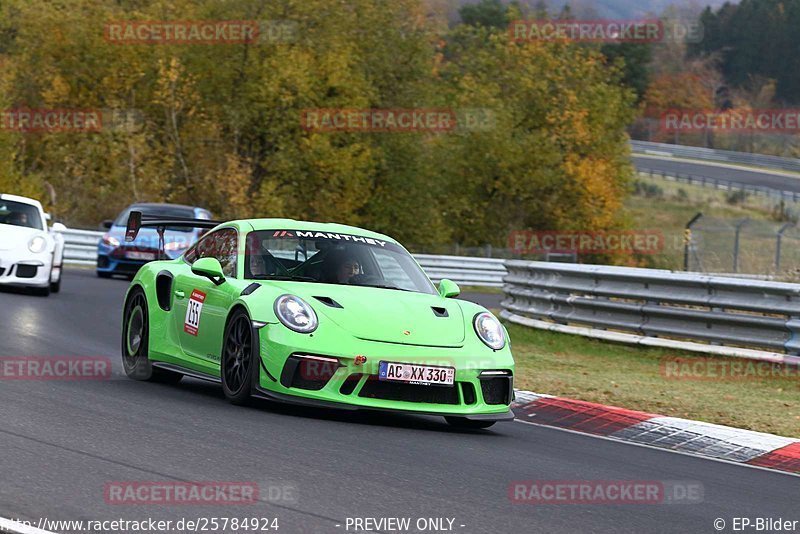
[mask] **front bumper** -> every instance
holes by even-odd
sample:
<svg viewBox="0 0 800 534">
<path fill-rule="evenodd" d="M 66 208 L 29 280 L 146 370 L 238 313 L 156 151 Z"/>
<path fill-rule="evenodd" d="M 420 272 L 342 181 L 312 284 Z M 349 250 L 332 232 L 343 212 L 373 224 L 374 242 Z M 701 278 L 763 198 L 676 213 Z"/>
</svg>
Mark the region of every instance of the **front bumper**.
<svg viewBox="0 0 800 534">
<path fill-rule="evenodd" d="M 351 339 L 340 339 L 335 352 L 299 351 L 295 334 L 285 334 L 283 326 L 269 325 L 257 331 L 261 356 L 256 388 L 257 396 L 291 403 L 348 410 L 359 409 L 385 410 L 434 415 L 463 417 L 468 419 L 501 421 L 514 419 L 509 407 L 513 397 L 513 378 L 514 366 L 510 351 L 488 352 L 479 349 L 426 347 L 392 344 Z M 416 364 L 455 367 L 454 386 L 415 385 L 377 380 L 380 360 Z M 328 363 L 305 359 L 306 355 L 335 359 L 339 363 Z M 483 371 L 505 370 L 506 376 L 481 376 Z M 356 365 L 356 356 L 366 356 L 366 362 Z M 304 371 L 302 363 L 311 362 Z M 304 337 L 315 345 L 313 338 Z"/>
<path fill-rule="evenodd" d="M 156 261 L 158 258 L 158 250 L 142 247 L 123 245 L 116 247 L 106 245 L 101 242 L 98 246 L 98 256 L 96 268 L 97 272 L 102 273 L 128 275 L 132 276 L 136 274 L 140 268 L 151 261 Z M 130 252 L 135 252 L 151 254 L 153 258 L 152 260 L 146 260 L 132 259 L 128 257 Z M 174 259 L 178 254 L 167 250 L 166 255 L 166 259 Z"/>
<path fill-rule="evenodd" d="M 52 252 L 45 252 L 37 254 L 17 251 L 0 251 L 0 284 L 27 287 L 47 287 L 51 281 L 52 259 Z"/>
</svg>

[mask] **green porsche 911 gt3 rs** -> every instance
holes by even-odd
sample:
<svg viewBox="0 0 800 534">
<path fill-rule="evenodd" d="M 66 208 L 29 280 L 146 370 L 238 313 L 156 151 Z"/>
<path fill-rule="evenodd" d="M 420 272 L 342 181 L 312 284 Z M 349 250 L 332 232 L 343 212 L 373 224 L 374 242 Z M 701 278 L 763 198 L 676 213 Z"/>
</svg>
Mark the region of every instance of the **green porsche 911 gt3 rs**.
<svg viewBox="0 0 800 534">
<path fill-rule="evenodd" d="M 178 259 L 148 263 L 139 270 L 126 295 L 123 318 L 122 349 L 124 369 L 131 379 L 177 382 L 183 375 L 219 382 L 228 400 L 241 404 L 254 397 L 337 409 L 373 409 L 442 415 L 453 425 L 482 429 L 498 421 L 514 419 L 509 407 L 513 396 L 514 365 L 505 328 L 489 311 L 474 303 L 450 298 L 458 295 L 458 285 L 443 279 L 437 289 L 412 257 L 399 243 L 384 235 L 349 226 L 282 219 L 254 219 L 219 223 L 205 220 L 144 218 L 136 211 L 130 217 L 126 239 L 133 240 L 142 226 L 156 227 L 162 235 L 167 228 L 193 226 L 210 230 Z"/>
</svg>

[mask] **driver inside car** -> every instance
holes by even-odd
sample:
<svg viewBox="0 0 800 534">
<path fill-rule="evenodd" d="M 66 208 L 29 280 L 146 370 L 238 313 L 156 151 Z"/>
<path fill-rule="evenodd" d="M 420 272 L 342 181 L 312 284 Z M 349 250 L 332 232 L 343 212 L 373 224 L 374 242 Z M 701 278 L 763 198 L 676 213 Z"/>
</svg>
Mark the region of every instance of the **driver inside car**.
<svg viewBox="0 0 800 534">
<path fill-rule="evenodd" d="M 345 256 L 340 262 L 337 268 L 336 278 L 338 283 L 343 284 L 348 283 L 351 278 L 360 274 L 361 274 L 360 265 L 357 260 Z"/>
</svg>

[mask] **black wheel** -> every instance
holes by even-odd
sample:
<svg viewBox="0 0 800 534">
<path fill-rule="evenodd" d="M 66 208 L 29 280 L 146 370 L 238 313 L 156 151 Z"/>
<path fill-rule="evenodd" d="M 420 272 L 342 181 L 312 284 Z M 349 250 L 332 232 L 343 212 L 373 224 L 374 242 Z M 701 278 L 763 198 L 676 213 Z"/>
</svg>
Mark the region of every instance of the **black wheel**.
<svg viewBox="0 0 800 534">
<path fill-rule="evenodd" d="M 43 287 L 36 287 L 31 289 L 31 291 L 34 295 L 46 297 L 50 295 L 50 285 L 48 284 L 47 286 Z"/>
<path fill-rule="evenodd" d="M 140 288 L 136 288 L 132 292 L 126 304 L 123 318 L 122 341 L 122 357 L 123 367 L 127 376 L 135 380 L 148 381 L 152 380 L 167 383 L 177 383 L 182 379 L 182 375 L 170 371 L 153 368 L 148 356 L 149 352 L 149 327 L 147 301 L 144 293 Z"/>
<path fill-rule="evenodd" d="M 106 279 L 111 278 L 112 274 L 107 272 L 103 272 L 97 271 L 96 273 L 99 278 L 101 278 Z"/>
<path fill-rule="evenodd" d="M 59 276 L 57 281 L 55 282 L 51 282 L 50 287 L 50 291 L 53 293 L 59 293 L 60 291 L 61 282 L 62 276 L 62 272 L 63 271 L 59 270 Z"/>
<path fill-rule="evenodd" d="M 479 420 L 472 420 L 461 417 L 450 416 L 446 416 L 445 419 L 451 426 L 464 429 L 483 429 L 488 428 L 495 424 L 495 421 Z"/>
<path fill-rule="evenodd" d="M 222 352 L 221 373 L 223 391 L 227 399 L 234 404 L 240 405 L 247 404 L 251 398 L 253 373 L 258 370 L 253 355 L 253 342 L 252 323 L 246 312 L 240 309 L 231 316 L 225 334 Z"/>
</svg>

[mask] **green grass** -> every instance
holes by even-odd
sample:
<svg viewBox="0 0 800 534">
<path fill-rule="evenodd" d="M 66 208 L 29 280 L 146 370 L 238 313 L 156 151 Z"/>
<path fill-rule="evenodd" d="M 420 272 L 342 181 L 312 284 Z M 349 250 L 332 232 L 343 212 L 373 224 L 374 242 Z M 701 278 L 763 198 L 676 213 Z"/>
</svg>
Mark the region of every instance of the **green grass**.
<svg viewBox="0 0 800 534">
<path fill-rule="evenodd" d="M 733 380 L 692 380 L 668 378 L 662 370 L 664 360 L 677 357 L 692 362 L 712 357 L 701 354 L 654 348 L 644 348 L 533 329 L 507 323 L 516 364 L 515 387 L 541 393 L 606 404 L 664 415 L 698 420 L 781 435 L 800 438 L 800 376 L 752 378 Z M 748 363 L 740 359 L 714 358 L 715 362 Z"/>
</svg>

